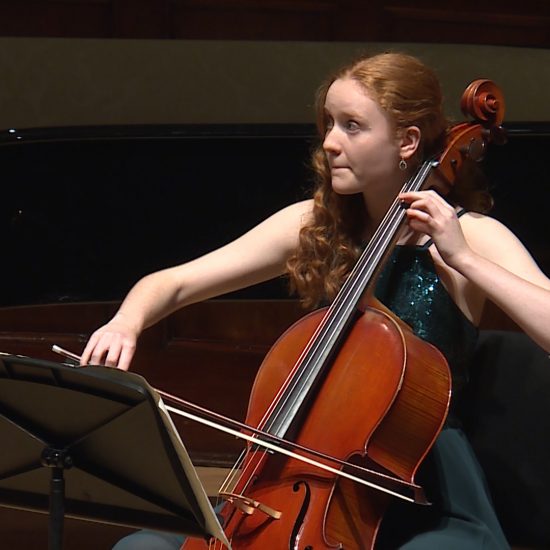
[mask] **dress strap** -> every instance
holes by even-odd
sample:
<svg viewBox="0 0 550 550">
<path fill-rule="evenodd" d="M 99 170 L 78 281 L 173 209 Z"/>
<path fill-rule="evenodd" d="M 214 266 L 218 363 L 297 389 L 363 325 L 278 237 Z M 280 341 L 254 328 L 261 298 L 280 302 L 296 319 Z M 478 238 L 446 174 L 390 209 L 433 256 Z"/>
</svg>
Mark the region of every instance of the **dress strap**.
<svg viewBox="0 0 550 550">
<path fill-rule="evenodd" d="M 430 238 L 430 239 L 420 246 L 420 249 L 425 250 L 429 248 L 433 243 L 433 239 Z M 457 217 L 459 218 L 468 211 L 464 208 L 461 208 L 461 209 L 457 211 Z"/>
</svg>

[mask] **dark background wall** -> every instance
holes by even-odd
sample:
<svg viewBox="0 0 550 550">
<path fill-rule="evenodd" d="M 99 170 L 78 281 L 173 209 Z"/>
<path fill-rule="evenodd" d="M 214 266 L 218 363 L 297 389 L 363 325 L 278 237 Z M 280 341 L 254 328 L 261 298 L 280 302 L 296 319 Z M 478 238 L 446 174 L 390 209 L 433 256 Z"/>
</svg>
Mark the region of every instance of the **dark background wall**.
<svg viewBox="0 0 550 550">
<path fill-rule="evenodd" d="M 7 36 L 26 36 L 159 39 L 356 41 L 422 42 L 441 43 L 469 43 L 516 46 L 547 47 L 550 43 L 550 14 L 546 0 L 480 0 L 468 0 L 441 2 L 434 0 L 283 0 L 0 0 L 0 34 Z"/>
</svg>

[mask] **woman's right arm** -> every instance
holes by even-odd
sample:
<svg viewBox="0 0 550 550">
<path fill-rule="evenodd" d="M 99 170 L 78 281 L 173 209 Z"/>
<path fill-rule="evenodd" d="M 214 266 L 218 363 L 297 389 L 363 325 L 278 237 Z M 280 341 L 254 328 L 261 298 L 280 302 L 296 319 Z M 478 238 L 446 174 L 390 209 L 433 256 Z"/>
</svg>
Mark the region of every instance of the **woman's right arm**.
<svg viewBox="0 0 550 550">
<path fill-rule="evenodd" d="M 176 310 L 193 303 L 201 301 L 264 281 L 280 275 L 284 272 L 287 258 L 297 246 L 299 231 L 310 213 L 312 206 L 311 201 L 303 201 L 292 205 L 276 213 L 234 241 L 212 252 L 187 263 L 150 274 L 141 279 L 131 290 L 113 319 L 93 333 L 82 354 L 81 364 L 103 364 L 127 370 L 134 355 L 137 340 L 142 331 Z"/>
</svg>

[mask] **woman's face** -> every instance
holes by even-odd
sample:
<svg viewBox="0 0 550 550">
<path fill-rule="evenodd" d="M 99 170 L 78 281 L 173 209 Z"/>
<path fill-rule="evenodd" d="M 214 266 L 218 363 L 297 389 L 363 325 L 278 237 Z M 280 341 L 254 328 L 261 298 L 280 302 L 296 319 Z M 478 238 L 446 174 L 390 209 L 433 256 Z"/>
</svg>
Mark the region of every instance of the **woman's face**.
<svg viewBox="0 0 550 550">
<path fill-rule="evenodd" d="M 399 169 L 400 154 L 399 141 L 388 115 L 367 94 L 360 84 L 354 80 L 346 78 L 337 80 L 329 87 L 325 102 L 325 111 L 327 126 L 323 147 L 331 170 L 332 184 L 334 191 L 341 194 L 349 194 L 362 193 L 372 199 L 380 193 L 385 197 L 389 192 L 395 194 L 404 180 L 403 173 Z"/>
</svg>

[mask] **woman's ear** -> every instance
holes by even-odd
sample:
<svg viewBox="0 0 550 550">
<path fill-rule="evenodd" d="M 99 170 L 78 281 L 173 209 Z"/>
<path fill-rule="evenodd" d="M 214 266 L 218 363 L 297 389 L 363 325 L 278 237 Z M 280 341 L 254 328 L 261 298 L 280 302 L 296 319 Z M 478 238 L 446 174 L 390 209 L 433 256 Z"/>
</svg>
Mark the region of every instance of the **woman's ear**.
<svg viewBox="0 0 550 550">
<path fill-rule="evenodd" d="M 401 131 L 399 137 L 400 157 L 405 160 L 409 159 L 414 155 L 418 148 L 420 144 L 421 132 L 419 128 L 415 126 L 409 126 Z"/>
</svg>

